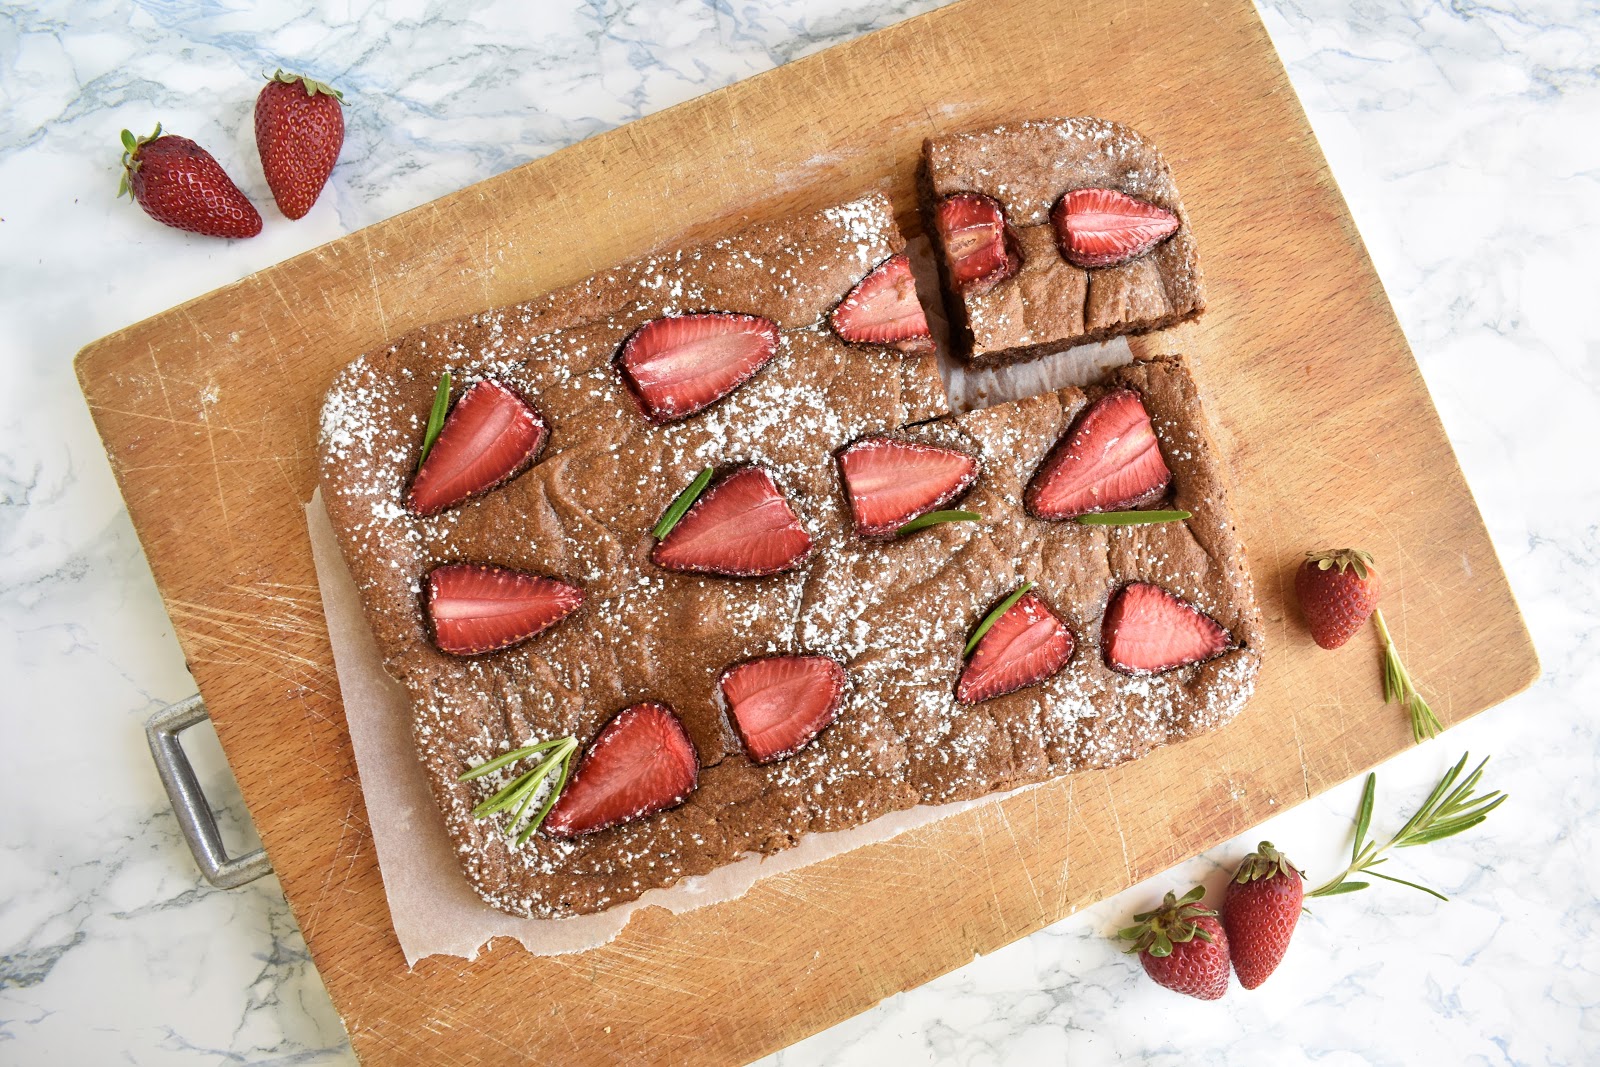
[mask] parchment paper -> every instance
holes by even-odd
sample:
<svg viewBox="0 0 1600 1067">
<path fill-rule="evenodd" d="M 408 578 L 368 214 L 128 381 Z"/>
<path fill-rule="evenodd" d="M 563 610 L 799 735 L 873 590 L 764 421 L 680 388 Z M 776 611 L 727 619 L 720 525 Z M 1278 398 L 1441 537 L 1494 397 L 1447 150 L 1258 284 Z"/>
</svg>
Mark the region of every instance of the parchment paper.
<svg viewBox="0 0 1600 1067">
<path fill-rule="evenodd" d="M 473 958 L 492 937 L 513 936 L 532 954 L 551 955 L 581 952 L 614 940 L 638 909 L 657 905 L 678 914 L 739 897 L 759 879 L 801 868 L 983 804 L 995 803 L 1033 786 L 972 801 L 908 809 L 849 830 L 807 835 L 793 848 L 769 857 L 751 855 L 703 876 L 691 877 L 595 915 L 559 920 L 521 919 L 493 909 L 479 898 L 463 877 L 412 745 L 409 701 L 401 686 L 388 675 L 362 612 L 357 591 L 340 552 L 318 491 L 305 507 L 312 550 L 353 748 L 394 928 L 409 965 L 431 954 Z M 1107 368 L 1127 362 L 1131 355 L 1124 341 L 1078 349 L 1022 367 L 972 373 L 946 356 L 941 342 L 941 370 L 953 408 L 963 411 L 1097 379 Z M 931 273 L 924 240 L 910 248 L 921 288 Z M 929 310 L 940 307 L 934 281 L 923 299 Z M 929 323 L 942 343 L 945 324 L 932 314 Z"/>
</svg>

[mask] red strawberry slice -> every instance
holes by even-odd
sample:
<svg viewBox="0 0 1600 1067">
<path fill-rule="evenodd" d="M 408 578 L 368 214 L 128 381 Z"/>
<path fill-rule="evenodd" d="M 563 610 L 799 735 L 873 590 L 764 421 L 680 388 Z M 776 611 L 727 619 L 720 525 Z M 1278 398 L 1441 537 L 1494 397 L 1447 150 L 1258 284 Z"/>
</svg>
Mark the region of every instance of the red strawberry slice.
<svg viewBox="0 0 1600 1067">
<path fill-rule="evenodd" d="M 1124 389 L 1112 392 L 1088 407 L 1059 441 L 1026 488 L 1025 501 L 1029 513 L 1043 519 L 1069 519 L 1082 514 L 1131 507 L 1151 501 L 1161 495 L 1171 481 L 1171 473 L 1164 461 L 1152 423 L 1137 393 Z"/>
<path fill-rule="evenodd" d="M 768 319 L 746 314 L 706 313 L 671 316 L 648 321 L 630 336 L 617 354 L 617 367 L 648 420 L 665 424 L 692 415 L 732 392 L 770 362 L 777 352 L 778 327 Z"/>
<path fill-rule="evenodd" d="M 1017 272 L 1021 262 L 1008 238 L 1003 210 L 997 200 L 981 194 L 964 192 L 952 195 L 940 201 L 935 210 L 935 220 L 952 285 L 959 293 L 984 293 Z"/>
<path fill-rule="evenodd" d="M 1075 644 L 1072 633 L 1037 594 L 1030 592 L 1025 594 L 994 622 L 978 643 L 959 678 L 956 693 L 959 703 L 971 705 L 1018 690 L 1051 677 L 1063 668 L 1071 657 Z"/>
<path fill-rule="evenodd" d="M 540 633 L 574 611 L 584 601 L 584 590 L 551 578 L 484 564 L 447 564 L 434 568 L 427 577 L 426 605 L 439 649 L 463 657 L 509 648 Z"/>
<path fill-rule="evenodd" d="M 846 678 L 845 667 L 825 655 L 770 656 L 734 666 L 723 673 L 719 684 L 746 752 L 754 763 L 763 764 L 785 758 L 806 745 L 834 719 L 843 701 Z"/>
<path fill-rule="evenodd" d="M 766 576 L 791 569 L 808 555 L 813 541 L 767 469 L 751 466 L 739 468 L 711 486 L 652 551 L 651 560 L 664 569 L 686 573 L 744 577 Z"/>
<path fill-rule="evenodd" d="M 407 502 L 412 513 L 429 517 L 486 492 L 520 473 L 535 460 L 546 439 L 548 430 L 542 416 L 514 390 L 490 378 L 474 384 L 457 400 L 411 486 Z"/>
<path fill-rule="evenodd" d="M 1052 209 L 1051 216 L 1062 256 L 1077 266 L 1087 268 L 1111 266 L 1126 262 L 1144 253 L 1178 229 L 1179 220 L 1173 212 L 1112 189 L 1090 188 L 1071 191 L 1063 196 Z"/>
<path fill-rule="evenodd" d="M 978 477 L 978 462 L 971 456 L 958 450 L 898 440 L 887 436 L 872 436 L 856 442 L 839 454 L 839 465 L 858 536 L 870 538 L 890 537 L 909 520 L 948 504 L 965 492 Z"/>
<path fill-rule="evenodd" d="M 1102 648 L 1108 667 L 1126 674 L 1154 674 L 1207 660 L 1233 647 L 1231 636 L 1218 623 L 1182 599 L 1153 584 L 1132 581 L 1113 596 L 1105 612 L 1102 629 Z"/>
<path fill-rule="evenodd" d="M 624 709 L 599 732 L 543 824 L 544 832 L 555 838 L 569 838 L 602 830 L 676 806 L 687 798 L 697 785 L 699 755 L 675 711 L 663 703 L 643 702 Z"/>
<path fill-rule="evenodd" d="M 907 256 L 896 253 L 862 279 L 833 311 L 830 318 L 835 331 L 844 341 L 888 345 L 906 353 L 933 350 L 933 339 L 923 308 L 917 296 L 915 280 Z"/>
</svg>

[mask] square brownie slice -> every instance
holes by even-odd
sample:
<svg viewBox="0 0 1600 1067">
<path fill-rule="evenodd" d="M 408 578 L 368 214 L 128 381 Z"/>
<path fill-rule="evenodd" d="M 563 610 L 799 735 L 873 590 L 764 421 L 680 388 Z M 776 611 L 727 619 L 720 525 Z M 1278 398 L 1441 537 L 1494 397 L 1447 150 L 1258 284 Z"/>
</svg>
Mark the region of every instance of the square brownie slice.
<svg viewBox="0 0 1600 1067">
<path fill-rule="evenodd" d="M 925 141 L 918 186 L 926 227 L 939 259 L 956 354 L 976 366 L 992 366 L 1040 357 L 1076 345 L 1165 328 L 1199 316 L 1205 303 L 1194 237 L 1170 167 L 1154 144 L 1127 126 L 1095 117 L 1027 121 Z"/>
</svg>

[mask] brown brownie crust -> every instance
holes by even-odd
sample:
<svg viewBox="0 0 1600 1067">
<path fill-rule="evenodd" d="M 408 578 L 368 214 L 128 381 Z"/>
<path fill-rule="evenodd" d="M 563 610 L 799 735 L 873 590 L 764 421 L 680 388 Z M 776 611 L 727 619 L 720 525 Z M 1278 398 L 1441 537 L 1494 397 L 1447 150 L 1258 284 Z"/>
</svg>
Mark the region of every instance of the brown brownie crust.
<svg viewBox="0 0 1600 1067">
<path fill-rule="evenodd" d="M 1019 122 L 925 141 L 918 186 L 930 240 L 939 241 L 932 210 L 939 199 L 960 191 L 980 192 L 1001 202 L 1022 260 L 1018 274 L 984 293 L 958 294 L 946 280 L 945 291 L 957 354 L 979 367 L 1033 359 L 1077 345 L 1161 329 L 1198 316 L 1204 307 L 1203 285 L 1190 223 L 1168 165 L 1157 147 L 1132 128 L 1102 119 L 1080 117 Z M 1049 215 L 1054 203 L 1069 190 L 1094 187 L 1113 188 L 1176 213 L 1179 229 L 1150 252 L 1116 267 L 1084 269 L 1067 262 L 1059 253 Z"/>
<path fill-rule="evenodd" d="M 938 418 L 943 402 L 931 360 L 838 343 L 823 316 L 864 274 L 901 245 L 886 200 L 874 198 L 627 266 L 540 301 L 418 331 L 385 352 L 357 360 L 335 381 L 324 410 L 323 494 L 389 670 L 411 693 L 418 751 L 469 881 L 490 904 L 523 916 L 560 917 L 600 910 L 751 853 L 783 850 L 805 833 L 845 828 L 918 803 L 973 798 L 1079 768 L 1111 765 L 1228 721 L 1249 695 L 1260 658 L 1261 626 L 1195 387 L 1180 359 L 1124 367 L 1102 389 L 1069 390 L 962 416 Z M 584 838 L 511 846 L 496 820 L 472 820 L 469 810 L 508 778 L 456 781 L 469 766 L 528 741 L 570 734 L 585 742 L 621 707 L 647 698 L 669 702 L 684 720 L 702 761 L 700 786 L 682 807 Z M 1143 392 L 1175 476 L 1175 504 L 1196 512 L 1190 524 L 1114 529 L 1039 522 L 1021 511 L 1022 488 L 1045 453 L 1088 400 L 1119 383 Z M 753 461 L 773 469 L 817 544 L 801 570 L 765 579 L 733 580 L 667 574 L 648 563 L 649 529 L 669 499 L 703 467 Z M 448 366 L 460 383 L 490 373 L 524 390 L 552 425 L 542 461 L 508 486 L 433 519 L 416 519 L 401 507 L 437 375 Z M 770 316 L 782 327 L 780 356 L 747 385 L 702 415 L 662 428 L 645 423 L 610 368 L 612 352 L 640 321 L 677 310 L 747 311 Z M 895 431 L 973 451 L 985 469 L 963 504 L 985 515 L 985 524 L 947 524 L 889 544 L 855 539 L 833 460 L 837 450 L 863 434 Z M 448 560 L 476 560 L 561 576 L 586 587 L 585 608 L 519 649 L 467 660 L 440 654 L 428 640 L 417 595 L 423 574 Z M 745 759 L 716 696 L 715 677 L 730 663 L 790 651 L 830 654 L 848 666 L 851 688 L 837 721 L 795 757 L 761 768 Z M 1079 648 L 1068 668 L 1044 684 L 967 709 L 952 697 L 966 635 L 991 605 L 1028 577 L 1073 626 Z M 1159 581 L 1228 626 L 1240 648 L 1206 664 L 1154 678 L 1129 678 L 1106 669 L 1098 653 L 1099 618 L 1110 592 L 1132 578 Z"/>
</svg>

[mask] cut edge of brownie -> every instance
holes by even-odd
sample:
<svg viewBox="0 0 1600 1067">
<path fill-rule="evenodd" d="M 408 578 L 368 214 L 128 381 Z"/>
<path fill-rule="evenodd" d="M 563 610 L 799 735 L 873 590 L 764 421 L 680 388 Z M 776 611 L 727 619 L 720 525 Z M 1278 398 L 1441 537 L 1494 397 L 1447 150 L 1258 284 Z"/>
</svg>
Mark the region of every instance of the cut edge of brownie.
<svg viewBox="0 0 1600 1067">
<path fill-rule="evenodd" d="M 1161 149 L 1137 130 L 1113 121 L 1084 116 L 1031 120 L 925 139 L 915 175 L 919 207 L 939 271 L 941 296 L 950 326 L 950 343 L 953 355 L 975 369 L 988 369 L 1037 360 L 1078 346 L 1099 343 L 1119 337 L 1138 337 L 1197 320 L 1206 310 L 1203 277 L 1198 256 L 1187 256 L 1185 267 L 1192 275 L 1192 301 L 1164 315 L 1132 325 L 1118 322 L 1036 342 L 980 349 L 970 318 L 968 298 L 951 282 L 948 261 L 935 220 L 937 203 L 957 190 L 937 190 L 933 159 L 934 152 L 964 139 L 1005 136 L 1030 129 L 1086 125 L 1123 139 L 1149 153 L 1171 191 L 1171 209 L 1181 224 L 1171 237 L 1191 236 L 1190 220 L 1170 168 Z M 980 189 L 973 190 L 998 199 L 1006 210 L 1007 239 L 1015 248 L 1017 219 L 1004 199 Z M 1091 298 L 1087 280 L 1083 286 L 1085 307 Z M 1055 197 L 1068 193 L 1073 186 L 1062 185 Z M 1016 274 L 998 284 L 1016 284 Z M 1071 267 L 1079 271 L 1104 269 Z"/>
</svg>

